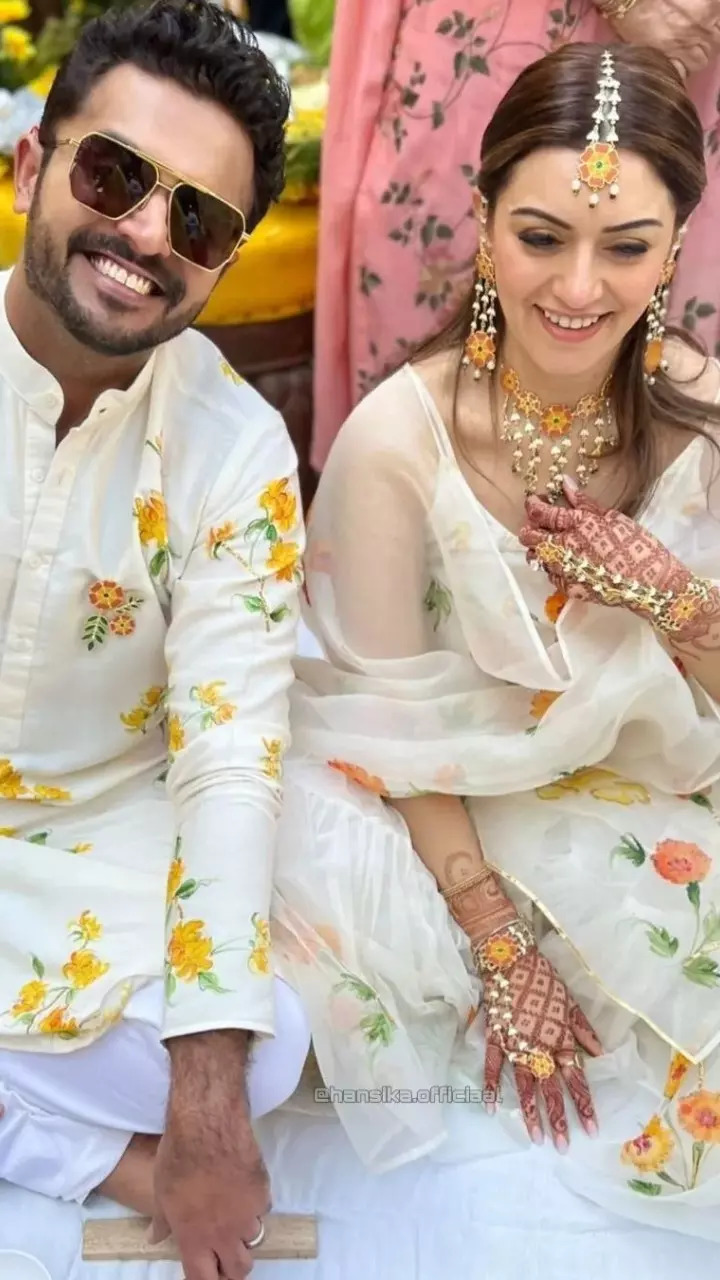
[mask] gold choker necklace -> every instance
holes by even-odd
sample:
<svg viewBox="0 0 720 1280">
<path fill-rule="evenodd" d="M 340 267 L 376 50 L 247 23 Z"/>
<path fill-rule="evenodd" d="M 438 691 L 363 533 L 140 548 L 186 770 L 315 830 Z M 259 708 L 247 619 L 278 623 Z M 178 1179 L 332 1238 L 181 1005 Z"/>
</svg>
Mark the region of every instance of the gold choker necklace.
<svg viewBox="0 0 720 1280">
<path fill-rule="evenodd" d="M 575 427 L 579 425 L 575 478 L 579 487 L 584 488 L 599 466 L 599 459 L 616 448 L 619 442 L 613 426 L 613 418 L 608 394 L 611 378 L 607 379 L 598 395 L 585 395 L 574 407 L 562 404 L 544 406 L 537 394 L 523 390 L 518 373 L 505 365 L 500 374 L 500 383 L 505 395 L 501 439 L 513 445 L 512 474 L 523 474 L 525 494 L 535 494 L 538 487 L 538 471 L 546 443 L 549 443 L 551 457 L 546 488 L 548 500 L 555 501 L 561 494 Z"/>
</svg>

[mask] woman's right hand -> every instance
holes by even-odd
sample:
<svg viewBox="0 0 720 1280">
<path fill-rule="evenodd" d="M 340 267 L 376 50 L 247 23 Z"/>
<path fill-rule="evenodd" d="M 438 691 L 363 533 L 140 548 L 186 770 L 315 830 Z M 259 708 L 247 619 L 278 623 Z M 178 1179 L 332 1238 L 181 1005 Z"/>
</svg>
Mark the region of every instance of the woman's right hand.
<svg viewBox="0 0 720 1280">
<path fill-rule="evenodd" d="M 638 0 L 623 18 L 608 18 L 617 35 L 625 42 L 655 47 L 665 53 L 673 62 L 683 78 L 704 69 L 720 50 L 720 11 L 717 0 Z M 597 5 L 602 13 L 604 7 L 601 0 Z"/>
<path fill-rule="evenodd" d="M 593 1058 L 604 1052 L 593 1028 L 546 957 L 533 945 L 522 954 L 522 946 L 513 954 L 513 927 L 489 938 L 475 956 L 484 984 L 486 1046 L 485 1075 L 486 1097 L 498 1097 L 503 1066 L 506 1061 L 512 1066 L 522 1112 L 531 1140 L 541 1144 L 544 1133 L 540 1102 L 542 1098 L 549 1131 L 558 1150 L 565 1151 L 570 1143 L 563 1085 L 571 1097 L 584 1130 L 592 1137 L 598 1130 L 596 1114 L 578 1046 Z"/>
</svg>

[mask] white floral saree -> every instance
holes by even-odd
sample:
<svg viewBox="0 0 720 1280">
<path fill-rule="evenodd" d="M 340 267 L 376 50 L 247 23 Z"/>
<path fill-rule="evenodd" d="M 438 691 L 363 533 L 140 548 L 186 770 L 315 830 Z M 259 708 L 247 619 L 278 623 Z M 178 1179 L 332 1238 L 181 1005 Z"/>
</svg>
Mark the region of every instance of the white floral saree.
<svg viewBox="0 0 720 1280">
<path fill-rule="evenodd" d="M 586 1065 L 602 1128 L 596 1142 L 572 1129 L 570 1155 L 558 1159 L 562 1177 L 617 1212 L 720 1240 L 720 718 L 715 704 L 675 663 L 648 625 L 626 611 L 566 601 L 527 565 L 522 547 L 480 504 L 463 477 L 439 414 L 418 374 L 407 365 L 368 397 L 347 421 L 326 467 L 310 521 L 306 617 L 328 660 L 299 660 L 293 706 L 294 742 L 277 863 L 273 930 L 285 973 L 301 992 L 312 1020 L 316 1055 L 331 1099 L 359 1156 L 373 1169 L 382 1170 L 432 1151 L 451 1159 L 458 1114 L 466 1108 L 479 1144 L 527 1143 L 510 1075 L 504 1082 L 502 1107 L 482 1123 L 483 1053 L 479 986 L 464 938 L 412 846 L 403 821 L 382 799 L 438 791 L 465 797 L 485 852 L 521 908 L 533 917 L 541 944 L 593 1022 L 607 1052 Z M 640 520 L 696 572 L 720 579 L 720 504 L 710 444 L 696 438 L 663 475 Z"/>
</svg>

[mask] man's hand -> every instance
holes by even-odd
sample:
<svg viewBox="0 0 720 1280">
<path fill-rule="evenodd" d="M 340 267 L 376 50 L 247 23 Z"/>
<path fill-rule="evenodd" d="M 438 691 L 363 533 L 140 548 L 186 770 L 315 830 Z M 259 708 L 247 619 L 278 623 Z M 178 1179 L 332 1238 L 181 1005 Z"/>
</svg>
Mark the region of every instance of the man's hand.
<svg viewBox="0 0 720 1280">
<path fill-rule="evenodd" d="M 623 19 L 610 20 L 617 34 L 623 41 L 659 48 L 672 60 L 683 77 L 704 69 L 720 49 L 720 3 L 716 0 L 638 0 Z M 601 0 L 598 6 L 602 12 L 603 5 Z"/>
<path fill-rule="evenodd" d="M 247 1243 L 257 1238 L 271 1205 L 267 1171 L 250 1122 L 245 1084 L 247 1060 L 247 1033 L 216 1031 L 172 1039 L 168 1043 L 172 1064 L 172 1079 L 166 1130 L 159 1145 L 155 1176 L 155 1211 L 151 1231 L 153 1243 L 172 1235 L 180 1253 L 186 1280 L 243 1280 L 252 1269 L 253 1259 Z"/>
</svg>

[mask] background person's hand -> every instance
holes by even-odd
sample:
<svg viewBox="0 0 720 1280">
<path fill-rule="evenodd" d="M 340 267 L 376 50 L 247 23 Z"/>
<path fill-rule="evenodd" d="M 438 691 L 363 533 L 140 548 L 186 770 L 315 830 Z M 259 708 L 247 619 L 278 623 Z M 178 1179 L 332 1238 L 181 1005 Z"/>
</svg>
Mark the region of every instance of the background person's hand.
<svg viewBox="0 0 720 1280">
<path fill-rule="evenodd" d="M 683 78 L 702 70 L 720 53 L 720 0 L 637 0 L 625 17 L 609 20 L 616 34 L 625 42 L 655 47 L 665 53 L 673 62 Z M 598 6 L 603 11 L 602 0 Z"/>
</svg>

